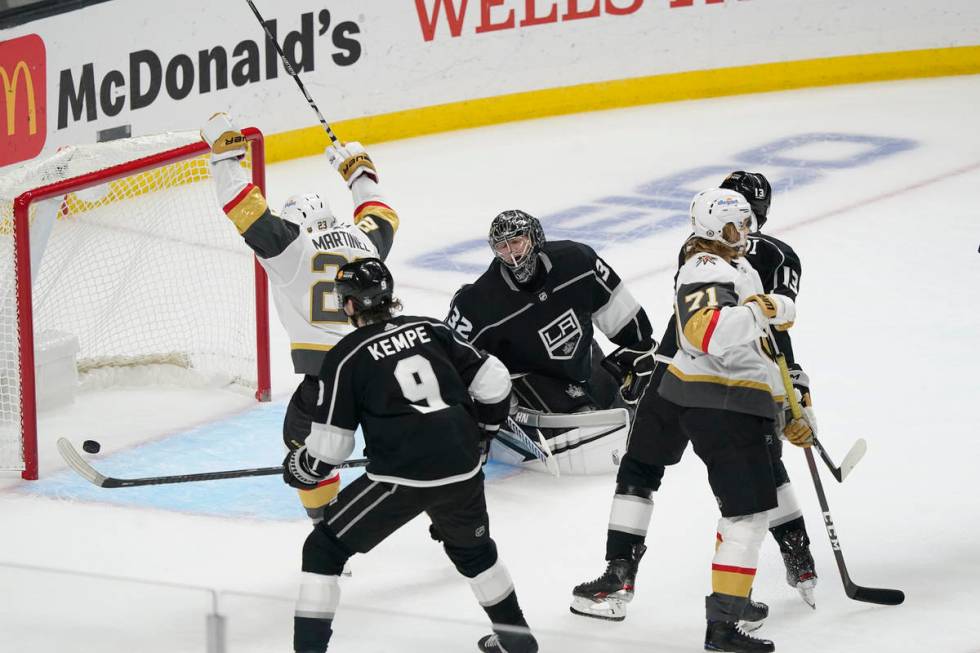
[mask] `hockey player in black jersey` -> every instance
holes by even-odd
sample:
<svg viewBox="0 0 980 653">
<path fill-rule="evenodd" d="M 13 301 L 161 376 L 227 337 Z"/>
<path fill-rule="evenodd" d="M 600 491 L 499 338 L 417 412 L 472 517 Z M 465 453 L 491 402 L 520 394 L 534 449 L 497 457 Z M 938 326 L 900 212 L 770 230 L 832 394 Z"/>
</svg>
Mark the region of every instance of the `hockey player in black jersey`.
<svg viewBox="0 0 980 653">
<path fill-rule="evenodd" d="M 339 265 L 358 258 L 377 257 L 383 260 L 390 251 L 400 220 L 382 195 L 373 161 L 358 143 L 334 144 L 326 149 L 327 157 L 351 189 L 355 208 L 352 222 L 337 221 L 325 199 L 315 192 L 290 198 L 278 216 L 270 210 L 260 189 L 251 184 L 239 162 L 246 152 L 244 139 L 228 115 L 220 113 L 213 115 L 202 129 L 202 138 L 212 146 L 211 169 L 217 194 L 224 210 L 267 273 L 279 317 L 290 338 L 294 372 L 304 375 L 287 406 L 282 434 L 291 448 L 297 448 L 309 433 L 317 394 L 317 376 L 326 352 L 352 329 L 345 314 L 334 302 L 333 277 Z M 323 507 L 335 497 L 339 489 L 339 473 L 326 478 L 316 489 L 299 491 L 301 502 L 314 523 L 322 517 Z"/>
<path fill-rule="evenodd" d="M 628 450 L 621 463 L 607 532 L 606 572 L 596 580 L 577 585 L 573 590 L 572 613 L 618 621 L 625 618 L 627 604 L 633 595 L 638 564 L 646 549 L 645 540 L 653 509 L 653 493 L 659 490 L 666 466 L 679 462 L 688 442 L 678 424 L 678 409 L 654 391 L 645 393 L 639 404 L 630 437 Z M 800 259 L 789 245 L 758 230 L 766 223 L 771 200 L 771 186 L 763 174 L 738 171 L 727 176 L 720 187 L 737 191 L 748 200 L 756 220 L 756 230 L 749 235 L 744 257 L 759 274 L 764 291 L 796 299 L 801 275 Z M 779 546 L 785 564 L 788 584 L 797 589 L 808 604 L 814 606 L 813 591 L 817 578 L 804 521 L 781 458 L 782 440 L 774 439 L 770 445 L 777 490 L 778 506 L 770 514 L 769 530 Z M 773 333 L 782 352 L 786 354 L 797 391 L 801 395 L 810 424 L 816 428 L 809 392 L 809 379 L 792 357 L 792 347 L 788 331 L 776 329 Z M 650 383 L 650 388 L 657 389 L 678 346 L 676 324 L 673 319 L 668 321 L 666 330 L 656 352 L 656 363 Z M 683 247 L 678 264 L 683 265 Z"/>
<path fill-rule="evenodd" d="M 483 652 L 536 653 L 538 645 L 529 632 L 510 577 L 491 540 L 483 486 L 482 447 L 507 417 L 511 383 L 503 363 L 458 339 L 443 322 L 425 317 L 393 316 L 399 305 L 392 295 L 393 279 L 379 259 L 365 259 L 342 266 L 336 274 L 337 297 L 357 329 L 338 343 L 325 358 L 319 381 L 319 398 L 311 434 L 302 447 L 289 453 L 284 462 L 286 483 L 299 488 L 314 487 L 353 452 L 355 428 L 363 428 L 367 472 L 342 490 L 309 536 L 303 548 L 302 581 L 294 619 L 294 650 L 298 653 L 324 653 L 331 638 L 333 617 L 339 602 L 339 576 L 347 559 L 355 553 L 365 553 L 424 511 L 442 535 L 444 549 L 459 572 L 468 579 L 475 596 L 492 621 L 494 633 L 479 640 L 478 647 Z"/>
<path fill-rule="evenodd" d="M 474 283 L 463 286 L 453 298 L 447 322 L 462 338 L 500 358 L 514 376 L 514 396 L 521 407 L 549 413 L 569 413 L 607 409 L 637 401 L 652 366 L 653 330 L 643 308 L 638 304 L 611 266 L 587 245 L 572 241 L 547 241 L 539 220 L 521 210 L 507 210 L 494 217 L 487 237 L 495 256 L 488 269 Z M 592 473 L 614 471 L 624 450 L 626 427 L 616 431 L 544 430 L 561 471 L 576 473 Z M 600 347 L 593 341 L 593 323 L 619 348 L 604 359 Z"/>
</svg>

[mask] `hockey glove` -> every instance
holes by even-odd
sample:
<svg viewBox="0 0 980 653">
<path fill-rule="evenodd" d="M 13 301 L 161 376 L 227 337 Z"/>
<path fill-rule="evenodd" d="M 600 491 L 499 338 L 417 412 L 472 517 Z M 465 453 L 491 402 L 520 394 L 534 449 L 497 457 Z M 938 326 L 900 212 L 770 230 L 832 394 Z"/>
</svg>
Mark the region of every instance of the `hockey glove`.
<svg viewBox="0 0 980 653">
<path fill-rule="evenodd" d="M 743 303 L 752 309 L 758 323 L 762 324 L 769 322 L 779 330 L 786 330 L 791 327 L 796 317 L 795 303 L 791 298 L 777 294 L 757 294 L 747 298 Z"/>
<path fill-rule="evenodd" d="M 333 466 L 319 460 L 308 453 L 304 445 L 298 449 L 290 451 L 286 456 L 283 462 L 283 478 L 286 484 L 301 490 L 312 490 L 332 472 Z"/>
<path fill-rule="evenodd" d="M 244 157 L 247 151 L 247 141 L 227 114 L 219 112 L 213 115 L 201 130 L 201 137 L 211 148 L 212 152 L 211 161 L 217 161 L 232 158 L 239 158 Z"/>
<path fill-rule="evenodd" d="M 479 424 L 481 432 L 480 443 L 481 462 L 484 466 L 487 463 L 489 455 L 491 443 L 499 431 L 500 424 Z"/>
<path fill-rule="evenodd" d="M 368 175 L 373 181 L 378 182 L 377 172 L 370 157 L 359 142 L 351 142 L 343 145 L 337 144 L 329 147 L 324 151 L 332 166 L 339 172 L 349 187 L 353 187 L 354 182 L 362 175 Z"/>
<path fill-rule="evenodd" d="M 658 343 L 654 342 L 652 347 L 646 351 L 637 350 L 621 347 L 610 354 L 602 361 L 602 366 L 619 381 L 621 396 L 626 403 L 634 405 L 638 402 L 650 380 L 656 363 L 653 356 Z"/>
</svg>

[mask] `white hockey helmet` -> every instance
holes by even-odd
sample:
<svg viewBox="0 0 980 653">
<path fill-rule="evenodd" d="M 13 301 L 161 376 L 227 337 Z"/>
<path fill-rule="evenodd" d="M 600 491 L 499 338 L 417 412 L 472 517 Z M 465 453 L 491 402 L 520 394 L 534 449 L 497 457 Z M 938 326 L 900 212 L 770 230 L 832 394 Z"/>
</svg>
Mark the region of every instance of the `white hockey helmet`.
<svg viewBox="0 0 980 653">
<path fill-rule="evenodd" d="M 294 195 L 287 200 L 280 213 L 281 218 L 298 225 L 301 229 L 309 234 L 313 234 L 330 229 L 336 224 L 336 219 L 326 201 L 318 193 L 311 193 L 300 195 Z"/>
<path fill-rule="evenodd" d="M 746 247 L 748 234 L 754 226 L 754 219 L 750 203 L 739 193 L 729 189 L 713 188 L 698 193 L 692 201 L 690 212 L 693 232 L 696 237 L 719 242 L 730 247 L 738 249 Z M 731 224 L 732 228 L 726 229 L 727 224 Z"/>
</svg>

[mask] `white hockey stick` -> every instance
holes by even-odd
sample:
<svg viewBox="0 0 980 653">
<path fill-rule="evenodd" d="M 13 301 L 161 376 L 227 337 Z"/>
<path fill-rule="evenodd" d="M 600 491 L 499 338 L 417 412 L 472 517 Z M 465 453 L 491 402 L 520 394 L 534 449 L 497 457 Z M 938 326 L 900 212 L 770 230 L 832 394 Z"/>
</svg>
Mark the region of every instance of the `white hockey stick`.
<svg viewBox="0 0 980 653">
<path fill-rule="evenodd" d="M 537 428 L 573 428 L 595 426 L 625 426 L 629 424 L 629 412 L 624 408 L 618 408 L 567 414 L 551 413 L 545 413 L 524 408 L 519 408 L 512 419 L 519 424 Z"/>
</svg>

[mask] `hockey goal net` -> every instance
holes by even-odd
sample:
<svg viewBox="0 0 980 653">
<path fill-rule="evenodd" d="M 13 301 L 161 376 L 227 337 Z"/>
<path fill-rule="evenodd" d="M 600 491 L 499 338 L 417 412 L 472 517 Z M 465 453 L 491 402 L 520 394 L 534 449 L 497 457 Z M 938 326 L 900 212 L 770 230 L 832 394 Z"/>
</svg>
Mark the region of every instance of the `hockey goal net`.
<svg viewBox="0 0 980 653">
<path fill-rule="evenodd" d="M 260 400 L 269 399 L 267 289 L 265 274 L 223 213 L 210 178 L 207 148 L 196 132 L 180 132 L 66 148 L 46 160 L 25 164 L 0 176 L 0 470 L 19 470 L 26 479 L 37 478 L 37 410 L 46 390 L 88 381 L 97 386 L 126 385 L 128 378 L 152 384 L 157 373 L 168 383 L 185 375 L 206 380 L 207 385 L 224 384 L 248 388 Z M 243 165 L 250 168 L 254 183 L 264 191 L 264 152 L 261 132 L 247 128 L 250 148 Z M 45 354 L 61 361 L 45 369 Z"/>
</svg>

